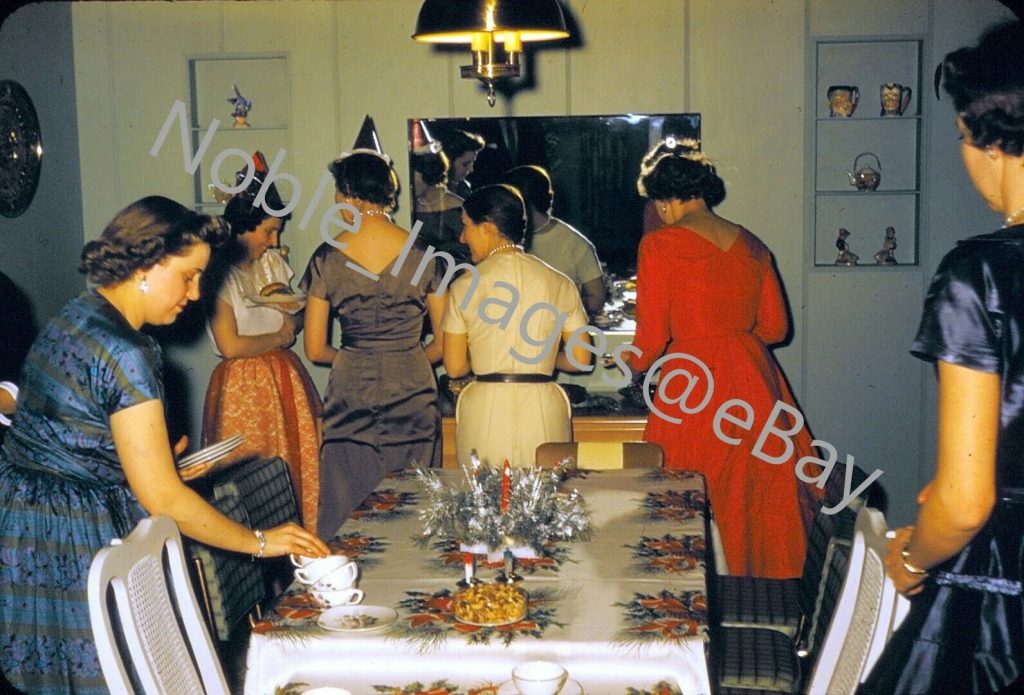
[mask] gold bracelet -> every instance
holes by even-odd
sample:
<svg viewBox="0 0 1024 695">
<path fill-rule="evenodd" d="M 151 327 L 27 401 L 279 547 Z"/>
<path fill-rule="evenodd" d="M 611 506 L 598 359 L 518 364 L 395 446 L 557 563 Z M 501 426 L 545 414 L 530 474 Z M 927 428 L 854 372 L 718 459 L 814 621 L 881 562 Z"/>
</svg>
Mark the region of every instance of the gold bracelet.
<svg viewBox="0 0 1024 695">
<path fill-rule="evenodd" d="M 267 545 L 267 540 L 262 530 L 256 529 L 253 531 L 258 542 L 258 553 L 253 556 L 257 558 L 262 558 L 264 557 Z"/>
<path fill-rule="evenodd" d="M 910 538 L 904 544 L 900 554 L 903 567 L 906 572 L 913 575 L 920 576 L 928 575 L 929 571 L 912 564 L 909 560 L 909 546 Z"/>
</svg>

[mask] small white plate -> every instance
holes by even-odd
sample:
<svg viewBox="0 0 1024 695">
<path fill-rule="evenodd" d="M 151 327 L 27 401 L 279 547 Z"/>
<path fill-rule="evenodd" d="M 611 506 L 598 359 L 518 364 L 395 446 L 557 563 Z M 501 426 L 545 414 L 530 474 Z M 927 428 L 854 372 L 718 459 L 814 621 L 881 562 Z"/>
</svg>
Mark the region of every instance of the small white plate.
<svg viewBox="0 0 1024 695">
<path fill-rule="evenodd" d="M 244 440 L 244 435 L 238 435 L 209 446 L 194 453 L 179 459 L 176 464 L 179 469 L 187 468 L 204 463 L 212 462 L 224 457 L 239 446 Z"/>
<path fill-rule="evenodd" d="M 353 605 L 351 606 L 340 606 L 323 611 L 318 618 L 317 623 L 326 630 L 338 632 L 365 632 L 379 630 L 389 626 L 398 620 L 398 612 L 389 607 L 369 605 Z"/>
<path fill-rule="evenodd" d="M 579 682 L 569 677 L 558 695 L 584 695 L 583 688 Z M 497 695 L 518 695 L 518 691 L 511 679 L 502 683 L 497 690 Z"/>
<path fill-rule="evenodd" d="M 306 295 L 294 294 L 276 293 L 267 296 L 257 295 L 247 295 L 246 299 L 253 304 L 258 305 L 267 306 L 294 313 L 301 309 L 305 305 L 306 299 Z"/>
<path fill-rule="evenodd" d="M 350 691 L 342 688 L 330 686 L 324 686 L 320 687 L 315 687 L 302 691 L 302 695 L 353 695 Z"/>
</svg>

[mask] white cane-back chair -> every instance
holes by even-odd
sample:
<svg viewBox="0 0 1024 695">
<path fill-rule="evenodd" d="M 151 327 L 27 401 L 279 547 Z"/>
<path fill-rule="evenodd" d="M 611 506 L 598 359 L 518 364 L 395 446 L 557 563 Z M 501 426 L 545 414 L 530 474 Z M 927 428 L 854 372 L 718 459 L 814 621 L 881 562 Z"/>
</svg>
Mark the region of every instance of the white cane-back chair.
<svg viewBox="0 0 1024 695">
<path fill-rule="evenodd" d="M 111 545 L 98 552 L 91 565 L 88 583 L 88 597 L 92 627 L 102 671 L 112 693 L 134 693 L 139 687 L 145 694 L 228 695 L 229 691 L 221 667 L 192 589 L 179 532 L 173 520 L 165 516 L 144 518 L 126 538 L 113 540 Z"/>
<path fill-rule="evenodd" d="M 808 691 L 812 695 L 833 695 L 852 694 L 877 660 L 891 633 L 897 608 L 897 592 L 885 572 L 884 561 L 887 551 L 886 526 L 883 514 L 877 509 L 863 507 L 858 513 L 848 569 L 836 610 L 826 635 L 820 656 L 811 675 Z"/>
</svg>

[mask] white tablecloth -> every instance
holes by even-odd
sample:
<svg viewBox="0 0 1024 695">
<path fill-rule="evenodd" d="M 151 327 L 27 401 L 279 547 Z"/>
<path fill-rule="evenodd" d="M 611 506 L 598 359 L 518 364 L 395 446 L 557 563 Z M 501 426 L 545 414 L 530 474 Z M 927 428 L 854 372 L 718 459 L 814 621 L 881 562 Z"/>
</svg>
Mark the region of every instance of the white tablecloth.
<svg viewBox="0 0 1024 695">
<path fill-rule="evenodd" d="M 255 627 L 248 650 L 245 694 L 268 695 L 283 687 L 296 694 L 311 686 L 335 685 L 355 693 L 422 693 L 434 695 L 505 693 L 513 665 L 526 659 L 559 661 L 588 694 L 613 693 L 708 693 L 706 571 L 706 495 L 702 476 L 684 471 L 622 471 L 588 472 L 563 484 L 580 491 L 591 514 L 594 532 L 589 542 L 558 543 L 540 560 L 516 562 L 529 598 L 528 617 L 509 627 L 473 627 L 456 622 L 450 610 L 450 598 L 463 574 L 462 557 L 453 543 L 432 539 L 424 544 L 415 541 L 423 533 L 416 506 L 426 499 L 421 483 L 410 471 L 385 479 L 331 542 L 332 548 L 354 557 L 359 564 L 365 604 L 389 606 L 398 610 L 399 620 L 382 631 L 354 633 L 326 632 L 315 623 L 318 613 L 300 587 L 292 586 L 266 620 Z M 491 579 L 498 567 L 479 567 L 477 577 Z M 461 472 L 445 471 L 442 476 L 454 480 Z"/>
</svg>

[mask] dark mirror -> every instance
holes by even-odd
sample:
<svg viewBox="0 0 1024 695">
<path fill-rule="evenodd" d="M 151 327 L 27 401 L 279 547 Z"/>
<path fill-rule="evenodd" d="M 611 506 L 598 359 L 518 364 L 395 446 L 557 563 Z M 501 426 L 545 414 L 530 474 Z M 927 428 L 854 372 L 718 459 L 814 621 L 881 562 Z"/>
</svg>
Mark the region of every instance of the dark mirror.
<svg viewBox="0 0 1024 695">
<path fill-rule="evenodd" d="M 554 192 L 553 215 L 574 226 L 594 243 L 600 258 L 614 275 L 627 275 L 635 272 L 637 248 L 644 229 L 644 200 L 638 195 L 636 183 L 642 158 L 658 141 L 667 136 L 700 138 L 700 114 L 678 114 L 456 118 L 440 119 L 412 119 L 408 121 L 410 150 L 426 145 L 420 123 L 425 124 L 430 138 L 445 145 L 458 138 L 457 131 L 478 134 L 486 144 L 477 154 L 472 171 L 466 178 L 472 189 L 498 182 L 512 166 L 535 164 L 544 167 L 552 178 Z M 416 188 L 410 185 L 413 220 L 417 219 Z M 409 181 L 415 181 L 411 163 Z M 453 180 L 449 175 L 449 188 L 453 190 Z"/>
</svg>

